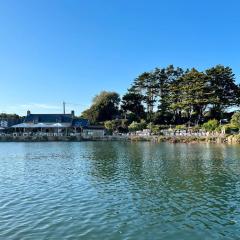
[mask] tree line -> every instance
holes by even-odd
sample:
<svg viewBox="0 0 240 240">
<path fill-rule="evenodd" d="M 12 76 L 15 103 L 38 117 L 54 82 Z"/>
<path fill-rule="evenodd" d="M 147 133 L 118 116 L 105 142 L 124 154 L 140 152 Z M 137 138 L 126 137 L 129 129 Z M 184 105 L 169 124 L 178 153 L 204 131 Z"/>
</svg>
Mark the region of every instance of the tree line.
<svg viewBox="0 0 240 240">
<path fill-rule="evenodd" d="M 231 68 L 226 66 L 220 65 L 201 71 L 194 68 L 185 70 L 182 68 L 171 65 L 165 68 L 156 68 L 151 71 L 143 73 L 136 77 L 126 93 L 120 98 L 119 94 L 115 92 L 111 92 L 103 91 L 93 99 L 91 107 L 83 112 L 82 116 L 88 119 L 94 124 L 100 123 L 109 120 L 124 119 L 126 124 L 131 124 L 133 121 L 138 122 L 143 122 L 157 124 L 171 124 L 176 125 L 181 124 L 196 125 L 201 124 L 211 119 L 222 120 L 220 119 L 230 118 L 230 112 L 239 107 L 240 101 L 240 85 L 236 83 L 235 76 Z"/>
<path fill-rule="evenodd" d="M 15 114 L 0 113 L 0 120 L 18 120 L 22 118 L 18 115 L 16 114 Z"/>
</svg>

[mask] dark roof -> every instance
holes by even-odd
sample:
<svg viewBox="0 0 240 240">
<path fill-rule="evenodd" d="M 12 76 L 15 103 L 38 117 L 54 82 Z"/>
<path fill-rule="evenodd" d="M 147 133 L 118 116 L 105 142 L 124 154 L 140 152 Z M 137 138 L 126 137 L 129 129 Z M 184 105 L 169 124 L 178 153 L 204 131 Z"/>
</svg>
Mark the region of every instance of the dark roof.
<svg viewBox="0 0 240 240">
<path fill-rule="evenodd" d="M 0 121 L 7 123 L 5 124 L 7 125 L 4 124 L 4 128 L 5 127 L 11 127 L 13 125 L 18 124 L 22 122 L 21 119 L 0 119 Z M 1 126 L 1 123 L 0 126 L 0 127 L 3 127 L 3 126 Z"/>
<path fill-rule="evenodd" d="M 14 125 L 10 128 L 31 128 L 29 129 L 38 128 L 69 128 L 71 125 L 71 123 L 22 123 L 20 124 Z"/>
<path fill-rule="evenodd" d="M 99 130 L 104 130 L 106 129 L 102 126 L 95 126 L 94 125 L 90 126 L 84 127 L 84 129 L 88 129 Z"/>
<path fill-rule="evenodd" d="M 74 119 L 72 123 L 72 126 L 75 127 L 85 127 L 89 126 L 89 121 L 86 119 L 81 118 L 79 119 Z"/>
<path fill-rule="evenodd" d="M 51 123 L 61 122 L 66 123 L 71 123 L 73 119 L 72 115 L 70 114 L 29 114 L 24 118 L 24 122 L 34 122 Z"/>
</svg>

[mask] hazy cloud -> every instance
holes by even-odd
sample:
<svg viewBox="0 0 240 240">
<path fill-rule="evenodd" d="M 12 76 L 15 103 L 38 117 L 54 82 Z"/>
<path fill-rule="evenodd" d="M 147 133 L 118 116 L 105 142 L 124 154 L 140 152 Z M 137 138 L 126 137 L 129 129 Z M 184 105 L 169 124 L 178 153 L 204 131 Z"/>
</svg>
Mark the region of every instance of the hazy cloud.
<svg viewBox="0 0 240 240">
<path fill-rule="evenodd" d="M 0 113 L 15 113 L 21 115 L 26 115 L 27 110 L 29 110 L 33 113 L 62 113 L 63 111 L 63 107 L 60 103 L 59 105 L 43 103 L 31 103 L 27 104 L 23 103 L 24 104 L 19 104 L 5 105 L 1 105 L 0 103 Z M 70 112 L 71 110 L 75 110 L 75 113 L 80 115 L 80 114 L 83 110 L 87 108 L 87 106 L 88 105 L 67 103 L 66 106 L 66 112 Z"/>
<path fill-rule="evenodd" d="M 58 110 L 62 109 L 62 107 L 55 105 L 46 104 L 36 103 L 33 103 L 29 104 L 22 104 L 19 106 L 20 108 L 29 109 L 49 109 Z"/>
</svg>

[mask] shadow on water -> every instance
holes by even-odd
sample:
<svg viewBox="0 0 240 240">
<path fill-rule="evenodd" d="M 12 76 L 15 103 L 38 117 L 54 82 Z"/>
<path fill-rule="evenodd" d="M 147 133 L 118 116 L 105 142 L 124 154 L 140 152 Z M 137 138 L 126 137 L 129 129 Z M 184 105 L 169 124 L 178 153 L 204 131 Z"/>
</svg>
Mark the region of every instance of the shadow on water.
<svg viewBox="0 0 240 240">
<path fill-rule="evenodd" d="M 239 200 L 239 180 L 237 175 L 233 172 L 236 166 L 239 170 L 239 162 L 236 158 L 240 152 L 238 147 L 222 145 L 210 145 L 162 144 L 162 145 L 147 143 L 109 143 L 104 149 L 104 144 L 95 143 L 91 145 L 93 156 L 91 163 L 92 170 L 91 174 L 99 180 L 106 180 L 105 188 L 101 187 L 99 194 L 104 197 L 109 194 L 109 189 L 125 200 L 123 203 L 128 202 L 128 206 L 133 214 L 137 213 L 139 222 L 145 223 L 147 217 L 148 219 L 148 224 L 154 224 L 162 228 L 171 229 L 171 225 L 176 223 L 177 218 L 179 222 L 179 232 L 183 228 L 200 230 L 207 229 L 210 236 L 215 237 L 218 235 L 225 236 L 231 232 L 231 228 L 239 224 L 239 212 L 238 208 Z M 117 211 L 121 212 L 121 206 L 116 206 Z M 214 228 L 218 234 L 212 233 Z M 226 229 L 221 231 L 223 225 Z M 110 203 L 112 199 L 108 199 Z"/>
</svg>

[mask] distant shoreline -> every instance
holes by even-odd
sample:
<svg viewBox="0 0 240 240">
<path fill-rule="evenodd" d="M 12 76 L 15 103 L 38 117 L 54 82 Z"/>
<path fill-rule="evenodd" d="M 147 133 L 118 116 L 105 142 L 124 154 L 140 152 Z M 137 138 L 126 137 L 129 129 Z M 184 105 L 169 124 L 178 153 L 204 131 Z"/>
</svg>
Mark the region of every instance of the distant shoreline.
<svg viewBox="0 0 240 240">
<path fill-rule="evenodd" d="M 26 137 L 20 136 L 16 137 L 6 136 L 0 136 L 0 142 L 70 142 L 93 141 L 124 141 L 139 142 L 144 141 L 156 143 L 166 142 L 169 143 L 217 143 L 224 144 L 222 143 L 229 144 L 240 144 L 240 135 L 235 135 L 213 136 L 200 136 L 202 137 L 196 136 L 112 136 L 108 136 L 100 137 L 85 138 L 78 136 L 69 136 L 39 137 Z"/>
</svg>

